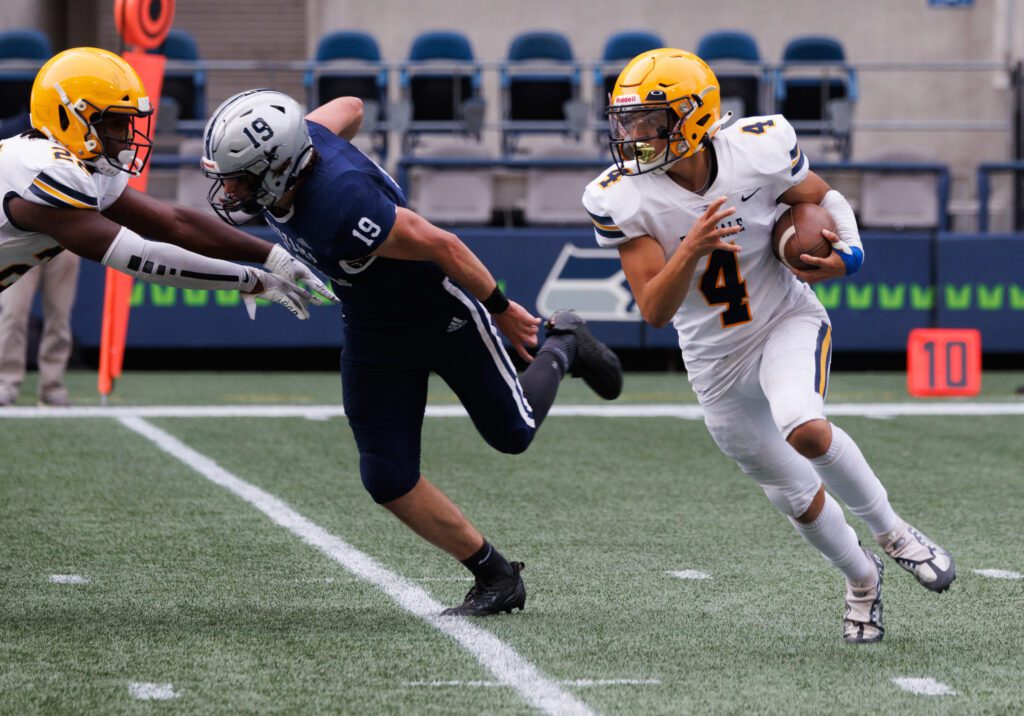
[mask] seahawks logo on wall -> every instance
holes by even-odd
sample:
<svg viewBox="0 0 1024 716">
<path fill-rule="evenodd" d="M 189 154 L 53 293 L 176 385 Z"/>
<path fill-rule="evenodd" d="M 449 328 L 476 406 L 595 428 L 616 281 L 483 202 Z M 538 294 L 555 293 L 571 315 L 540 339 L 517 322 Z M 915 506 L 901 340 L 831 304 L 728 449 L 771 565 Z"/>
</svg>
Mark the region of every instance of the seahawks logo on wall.
<svg viewBox="0 0 1024 716">
<path fill-rule="evenodd" d="M 600 248 L 583 248 L 570 244 L 565 244 L 553 265 L 538 294 L 536 301 L 537 310 L 542 315 L 549 315 L 555 311 L 571 305 L 584 319 L 592 321 L 638 321 L 642 319 L 630 290 L 616 250 Z"/>
</svg>

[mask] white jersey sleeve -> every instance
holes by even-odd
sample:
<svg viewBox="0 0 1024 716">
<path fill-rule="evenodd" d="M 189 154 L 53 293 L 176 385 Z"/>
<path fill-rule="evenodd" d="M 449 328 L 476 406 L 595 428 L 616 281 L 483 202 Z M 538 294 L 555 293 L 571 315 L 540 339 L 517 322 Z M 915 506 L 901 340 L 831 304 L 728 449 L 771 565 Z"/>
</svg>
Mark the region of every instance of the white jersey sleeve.
<svg viewBox="0 0 1024 716">
<path fill-rule="evenodd" d="M 794 128 L 782 115 L 743 118 L 736 123 L 740 129 L 735 135 L 739 147 L 749 158 L 752 165 L 770 185 L 776 199 L 792 187 L 802 182 L 807 177 L 810 167 L 808 159 L 800 149 Z"/>
<path fill-rule="evenodd" d="M 12 153 L 15 157 L 3 157 L 12 160 L 4 163 L 6 169 L 12 172 L 7 181 L 20 198 L 33 203 L 61 208 L 99 210 L 99 192 L 92 175 L 70 152 L 59 145 L 46 140 L 17 138 L 23 141 L 4 141 L 2 150 L 3 154 Z"/>
<path fill-rule="evenodd" d="M 0 141 L 0 196 L 3 206 L 0 216 L 0 291 L 11 285 L 32 267 L 46 262 L 62 251 L 62 247 L 49 236 L 20 227 L 11 218 L 7 203 L 14 197 L 45 206 L 91 211 L 103 210 L 117 199 L 127 184 L 128 177 L 106 177 L 91 174 L 81 162 L 62 146 L 45 138 L 21 135 Z"/>
<path fill-rule="evenodd" d="M 589 184 L 586 188 L 582 198 L 582 203 L 594 226 L 596 241 L 600 247 L 613 248 L 639 236 L 647 234 L 638 218 L 641 202 L 641 198 L 635 187 L 613 166 Z"/>
</svg>

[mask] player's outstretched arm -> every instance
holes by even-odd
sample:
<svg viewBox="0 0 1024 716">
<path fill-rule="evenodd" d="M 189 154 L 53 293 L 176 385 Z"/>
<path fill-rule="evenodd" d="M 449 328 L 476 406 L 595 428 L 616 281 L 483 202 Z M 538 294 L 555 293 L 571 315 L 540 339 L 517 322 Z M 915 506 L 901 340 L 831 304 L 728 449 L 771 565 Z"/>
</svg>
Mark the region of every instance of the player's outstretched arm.
<svg viewBox="0 0 1024 716">
<path fill-rule="evenodd" d="M 95 211 L 46 207 L 18 198 L 11 198 L 6 208 L 15 225 L 25 230 L 44 233 L 72 252 L 145 281 L 183 288 L 210 290 L 239 290 L 245 295 L 259 295 L 283 305 L 300 319 L 308 318 L 309 293 L 292 282 L 268 272 L 201 255 L 171 244 L 146 240 L 127 227 L 121 226 Z"/>
<path fill-rule="evenodd" d="M 515 302 L 507 300 L 498 289 L 496 281 L 488 269 L 457 236 L 436 226 L 408 209 L 398 207 L 395 224 L 390 234 L 374 253 L 387 258 L 435 262 L 451 278 L 481 301 L 492 315 L 498 327 L 510 341 L 518 354 L 528 362 L 533 360 L 526 347 L 537 346 L 537 333 L 540 320 Z"/>
<path fill-rule="evenodd" d="M 144 236 L 154 237 L 160 240 L 212 258 L 259 263 L 266 261 L 274 244 L 258 238 L 231 226 L 210 214 L 179 205 L 164 202 L 128 187 L 113 204 L 102 212 L 105 217 Z"/>
<path fill-rule="evenodd" d="M 332 100 L 306 115 L 306 119 L 320 124 L 346 140 L 352 140 L 360 129 L 363 117 L 363 101 L 356 97 L 340 97 Z"/>
<path fill-rule="evenodd" d="M 726 242 L 725 238 L 740 231 L 742 226 L 719 227 L 720 222 L 736 211 L 732 208 L 722 209 L 727 197 L 720 197 L 711 203 L 706 211 L 680 240 L 680 246 L 667 262 L 662 247 L 651 236 L 640 236 L 618 246 L 623 269 L 644 319 L 653 326 L 660 328 L 668 324 L 686 297 L 695 269 L 701 257 L 715 250 L 723 250 L 738 253 L 741 247 Z"/>
<path fill-rule="evenodd" d="M 319 304 L 338 302 L 332 291 L 307 268 L 278 245 L 260 239 L 227 224 L 207 213 L 179 205 L 162 202 L 129 187 L 103 214 L 116 223 L 126 226 L 141 235 L 155 237 L 160 240 L 208 257 L 264 264 L 271 273 L 290 282 L 304 284 Z"/>
</svg>

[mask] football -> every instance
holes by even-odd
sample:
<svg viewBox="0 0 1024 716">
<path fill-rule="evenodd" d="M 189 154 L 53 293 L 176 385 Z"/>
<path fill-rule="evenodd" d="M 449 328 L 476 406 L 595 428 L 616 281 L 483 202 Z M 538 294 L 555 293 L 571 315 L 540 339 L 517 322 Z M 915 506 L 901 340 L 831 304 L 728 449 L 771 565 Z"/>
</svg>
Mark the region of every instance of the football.
<svg viewBox="0 0 1024 716">
<path fill-rule="evenodd" d="M 829 212 L 817 204 L 801 203 L 790 207 L 779 217 L 774 226 L 772 240 L 773 251 L 776 257 L 788 267 L 807 270 L 816 270 L 816 267 L 801 260 L 800 256 L 804 254 L 824 258 L 832 253 L 832 244 L 820 234 L 823 228 L 835 233 L 836 229 L 834 221 Z"/>
</svg>

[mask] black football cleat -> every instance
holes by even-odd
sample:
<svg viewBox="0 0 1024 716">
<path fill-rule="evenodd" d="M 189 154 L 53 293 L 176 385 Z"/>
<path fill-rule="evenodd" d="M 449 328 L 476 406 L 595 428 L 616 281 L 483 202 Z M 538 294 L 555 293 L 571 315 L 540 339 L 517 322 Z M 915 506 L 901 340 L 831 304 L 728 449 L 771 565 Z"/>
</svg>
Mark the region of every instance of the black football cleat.
<svg viewBox="0 0 1024 716">
<path fill-rule="evenodd" d="M 578 339 L 575 358 L 569 370 L 571 375 L 583 378 L 584 382 L 601 397 L 607 400 L 614 400 L 621 394 L 623 385 L 623 372 L 619 359 L 611 349 L 592 335 L 584 320 L 572 310 L 558 310 L 545 321 L 546 336 L 572 334 Z"/>
<path fill-rule="evenodd" d="M 470 589 L 461 605 L 446 609 L 442 612 L 442 616 L 487 616 L 503 612 L 510 613 L 516 609 L 523 610 L 525 607 L 526 589 L 520 574 L 525 565 L 521 562 L 514 561 L 510 563 L 513 570 L 513 575 L 501 575 L 487 582 L 478 582 Z"/>
</svg>

